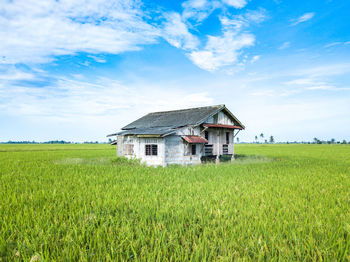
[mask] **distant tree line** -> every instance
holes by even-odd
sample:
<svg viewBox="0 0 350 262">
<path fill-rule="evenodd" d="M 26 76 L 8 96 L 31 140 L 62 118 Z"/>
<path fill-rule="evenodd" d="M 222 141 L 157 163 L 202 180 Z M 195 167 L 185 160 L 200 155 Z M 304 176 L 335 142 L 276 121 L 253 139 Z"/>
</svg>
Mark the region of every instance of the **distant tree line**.
<svg viewBox="0 0 350 262">
<path fill-rule="evenodd" d="M 329 140 L 321 140 L 317 138 L 315 138 L 311 141 L 305 141 L 297 142 L 299 141 L 288 142 L 290 141 L 284 142 L 279 142 L 277 143 L 296 144 L 340 144 L 350 144 L 350 141 L 347 142 L 346 140 L 339 141 L 335 141 L 337 140 L 333 138 Z M 258 143 L 267 144 L 271 144 L 275 143 L 275 139 L 273 135 L 266 137 L 269 139 L 265 139 L 265 137 L 264 133 L 260 133 L 260 135 L 255 135 L 253 143 L 260 144 Z M 241 142 L 240 141 L 239 137 L 236 138 L 237 143 Z"/>
<path fill-rule="evenodd" d="M 90 141 L 79 142 L 75 142 L 60 140 L 53 140 L 51 141 L 40 142 L 34 141 L 14 141 L 0 142 L 0 144 L 105 144 L 109 142 Z"/>
<path fill-rule="evenodd" d="M 338 141 L 337 141 L 333 138 L 330 140 L 324 141 L 326 140 L 321 140 L 317 138 L 314 138 L 312 143 L 315 144 L 350 144 L 350 141 L 347 142 L 346 140 Z"/>
</svg>

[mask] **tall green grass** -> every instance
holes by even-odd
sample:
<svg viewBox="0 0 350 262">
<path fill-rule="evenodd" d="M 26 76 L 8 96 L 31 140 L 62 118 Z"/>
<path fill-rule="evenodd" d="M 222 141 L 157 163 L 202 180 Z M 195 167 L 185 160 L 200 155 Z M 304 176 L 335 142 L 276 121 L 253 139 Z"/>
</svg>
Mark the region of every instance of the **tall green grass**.
<svg viewBox="0 0 350 262">
<path fill-rule="evenodd" d="M 153 168 L 115 157 L 115 148 L 105 145 L 0 145 L 0 261 L 29 260 L 61 261 L 147 260 L 169 261 L 200 260 L 261 260 L 320 261 L 327 260 L 350 261 L 350 146 L 344 145 L 237 145 L 235 149 L 239 156 L 235 163 L 211 164 L 188 167 Z"/>
</svg>

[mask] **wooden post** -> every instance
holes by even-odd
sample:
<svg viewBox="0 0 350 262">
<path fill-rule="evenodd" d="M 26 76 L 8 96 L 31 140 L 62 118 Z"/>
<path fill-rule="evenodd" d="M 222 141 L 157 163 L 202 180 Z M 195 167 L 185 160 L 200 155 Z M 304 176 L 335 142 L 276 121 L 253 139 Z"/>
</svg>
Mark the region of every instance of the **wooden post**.
<svg viewBox="0 0 350 262">
<path fill-rule="evenodd" d="M 231 161 L 235 161 L 235 157 L 233 152 L 231 159 Z"/>
<path fill-rule="evenodd" d="M 215 163 L 218 164 L 220 163 L 219 154 L 218 156 L 217 154 Z"/>
</svg>

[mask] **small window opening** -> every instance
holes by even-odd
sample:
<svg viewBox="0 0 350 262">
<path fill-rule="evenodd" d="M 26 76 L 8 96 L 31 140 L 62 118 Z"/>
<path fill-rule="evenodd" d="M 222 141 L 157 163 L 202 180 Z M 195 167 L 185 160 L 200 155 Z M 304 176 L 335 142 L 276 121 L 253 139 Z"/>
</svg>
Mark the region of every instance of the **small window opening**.
<svg viewBox="0 0 350 262">
<path fill-rule="evenodd" d="M 145 146 L 145 151 L 146 155 L 155 155 L 155 156 L 157 155 L 158 147 L 156 144 L 148 144 L 146 145 Z"/>
<path fill-rule="evenodd" d="M 191 151 L 192 155 L 196 155 L 196 144 L 192 144 L 192 146 Z"/>
</svg>

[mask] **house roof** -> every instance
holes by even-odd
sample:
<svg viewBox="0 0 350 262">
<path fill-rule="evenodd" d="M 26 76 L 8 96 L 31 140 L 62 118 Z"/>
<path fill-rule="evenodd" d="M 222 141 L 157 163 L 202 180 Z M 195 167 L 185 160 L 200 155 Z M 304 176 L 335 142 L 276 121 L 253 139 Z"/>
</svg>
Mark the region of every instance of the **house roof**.
<svg viewBox="0 0 350 262">
<path fill-rule="evenodd" d="M 197 126 L 204 123 L 207 119 L 222 110 L 231 117 L 235 125 L 244 129 L 243 124 L 223 105 L 215 105 L 211 106 L 192 108 L 179 110 L 156 112 L 150 113 L 123 127 L 121 132 L 109 135 L 107 136 L 122 135 L 141 135 L 145 134 L 160 135 L 165 135 L 174 132 L 175 129 L 182 127 L 191 125 L 193 126 Z"/>
<path fill-rule="evenodd" d="M 211 106 L 194 108 L 178 110 L 169 111 L 157 112 L 150 113 L 123 127 L 122 130 L 126 130 L 130 129 L 139 128 L 165 127 L 174 128 L 190 125 L 198 125 L 204 122 L 208 118 L 216 113 L 221 110 L 225 110 L 232 118 L 237 125 L 244 127 L 236 117 L 223 105 L 214 105 L 216 106 Z"/>
<path fill-rule="evenodd" d="M 126 130 L 112 134 L 111 134 L 107 136 L 124 135 L 162 135 L 169 134 L 175 132 L 175 130 L 167 127 L 160 127 L 156 128 L 138 128 Z"/>
<path fill-rule="evenodd" d="M 186 142 L 191 143 L 203 144 L 207 144 L 208 142 L 208 140 L 200 136 L 192 136 L 188 135 L 186 136 L 182 136 L 182 137 Z"/>
</svg>

